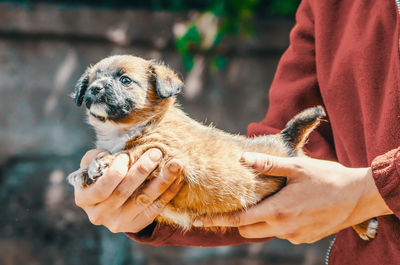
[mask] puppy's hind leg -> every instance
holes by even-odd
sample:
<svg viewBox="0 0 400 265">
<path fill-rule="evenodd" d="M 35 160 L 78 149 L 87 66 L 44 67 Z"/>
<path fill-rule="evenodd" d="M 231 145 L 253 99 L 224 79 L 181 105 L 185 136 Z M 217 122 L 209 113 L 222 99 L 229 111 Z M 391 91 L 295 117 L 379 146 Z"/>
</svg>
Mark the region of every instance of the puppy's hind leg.
<svg viewBox="0 0 400 265">
<path fill-rule="evenodd" d="M 363 240 L 369 240 L 375 238 L 375 237 L 377 233 L 378 225 L 378 221 L 375 219 L 377 218 L 373 218 L 356 225 L 352 227 Z"/>
</svg>

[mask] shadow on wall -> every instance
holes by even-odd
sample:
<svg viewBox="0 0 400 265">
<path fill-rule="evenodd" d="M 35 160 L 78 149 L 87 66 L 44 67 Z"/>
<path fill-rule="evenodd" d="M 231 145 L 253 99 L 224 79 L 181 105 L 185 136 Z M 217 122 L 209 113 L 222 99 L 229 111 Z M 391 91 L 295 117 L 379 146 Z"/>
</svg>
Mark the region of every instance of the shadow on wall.
<svg viewBox="0 0 400 265">
<path fill-rule="evenodd" d="M 0 126 L 0 142 L 2 149 L 0 158 L 0 264 L 117 264 L 259 264 L 321 264 L 327 240 L 308 246 L 293 246 L 286 242 L 275 240 L 267 244 L 255 244 L 246 246 L 211 248 L 157 247 L 138 244 L 121 235 L 111 234 L 106 228 L 92 226 L 84 213 L 74 205 L 72 188 L 65 183 L 65 176 L 77 168 L 81 157 L 87 149 L 93 147 L 94 134 L 84 120 L 83 110 L 75 107 L 69 96 L 77 79 L 87 66 L 111 54 L 131 53 L 142 57 L 162 60 L 182 74 L 187 82 L 186 90 L 180 98 L 184 109 L 195 119 L 213 123 L 218 127 L 227 131 L 245 133 L 248 122 L 262 120 L 267 108 L 267 87 L 270 83 L 279 57 L 288 44 L 288 34 L 293 22 L 285 20 L 266 20 L 256 22 L 260 33 L 258 38 L 244 42 L 232 39 L 223 44 L 228 47 L 228 66 L 219 72 L 210 72 L 207 68 L 207 56 L 197 57 L 194 69 L 190 74 L 184 73 L 179 56 L 175 51 L 171 29 L 174 24 L 186 20 L 187 14 L 139 11 L 126 11 L 122 12 L 93 9 L 64 9 L 51 5 L 38 5 L 31 9 L 9 4 L 0 4 Z"/>
</svg>

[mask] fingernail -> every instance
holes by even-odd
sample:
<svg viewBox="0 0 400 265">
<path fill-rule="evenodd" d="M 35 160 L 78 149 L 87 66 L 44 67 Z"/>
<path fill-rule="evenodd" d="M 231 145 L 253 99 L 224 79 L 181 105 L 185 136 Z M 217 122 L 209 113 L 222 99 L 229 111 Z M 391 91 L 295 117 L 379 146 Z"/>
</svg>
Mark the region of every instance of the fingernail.
<svg viewBox="0 0 400 265">
<path fill-rule="evenodd" d="M 118 154 L 116 158 L 116 159 L 121 160 L 129 160 L 129 156 L 127 154 L 123 153 L 122 154 Z"/>
<path fill-rule="evenodd" d="M 150 159 L 155 162 L 157 162 L 161 159 L 162 155 L 161 151 L 160 151 L 156 149 L 153 150 L 152 149 L 149 155 Z"/>
<path fill-rule="evenodd" d="M 193 222 L 193 226 L 200 227 L 198 226 L 203 226 L 203 222 L 200 220 L 196 220 Z"/>
<path fill-rule="evenodd" d="M 178 163 L 172 162 L 174 163 L 172 163 L 168 166 L 168 170 L 173 173 L 176 173 L 180 171 L 181 167 Z"/>
</svg>

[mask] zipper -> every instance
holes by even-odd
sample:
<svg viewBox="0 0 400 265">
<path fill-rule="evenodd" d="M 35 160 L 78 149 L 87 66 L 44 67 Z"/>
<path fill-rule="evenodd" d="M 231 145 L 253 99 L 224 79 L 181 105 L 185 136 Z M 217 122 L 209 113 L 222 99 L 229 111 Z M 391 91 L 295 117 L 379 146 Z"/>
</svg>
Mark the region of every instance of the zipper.
<svg viewBox="0 0 400 265">
<path fill-rule="evenodd" d="M 395 0 L 397 8 L 398 14 L 399 16 L 400 14 L 400 0 Z M 399 52 L 400 50 L 400 38 L 399 40 Z"/>
<path fill-rule="evenodd" d="M 399 13 L 400 13 L 400 0 L 395 0 Z"/>
<path fill-rule="evenodd" d="M 329 259 L 330 253 L 336 238 L 336 234 L 335 236 L 331 241 L 328 247 L 325 258 L 325 265 L 329 265 Z M 396 0 L 396 1 L 400 1 L 400 0 Z"/>
</svg>

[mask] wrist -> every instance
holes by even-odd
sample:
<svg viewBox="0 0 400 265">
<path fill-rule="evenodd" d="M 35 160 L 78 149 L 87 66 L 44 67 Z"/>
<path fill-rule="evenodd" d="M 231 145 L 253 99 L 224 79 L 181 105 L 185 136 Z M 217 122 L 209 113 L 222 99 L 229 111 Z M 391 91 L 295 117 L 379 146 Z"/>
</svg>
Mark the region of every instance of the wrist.
<svg viewBox="0 0 400 265">
<path fill-rule="evenodd" d="M 383 199 L 380 194 L 373 178 L 371 168 L 359 168 L 358 170 L 360 175 L 360 179 L 361 183 L 359 184 L 363 186 L 362 192 L 358 204 L 359 211 L 365 215 L 364 220 L 382 215 L 393 214 L 393 213 L 387 205 Z"/>
</svg>

